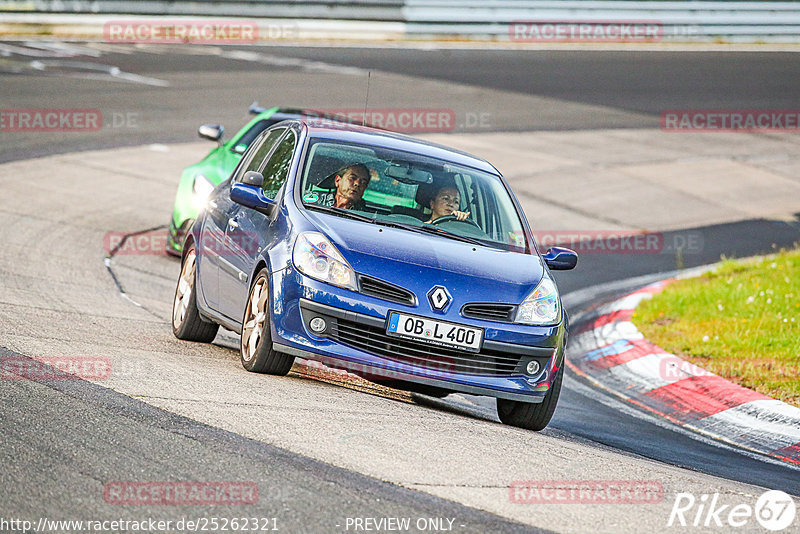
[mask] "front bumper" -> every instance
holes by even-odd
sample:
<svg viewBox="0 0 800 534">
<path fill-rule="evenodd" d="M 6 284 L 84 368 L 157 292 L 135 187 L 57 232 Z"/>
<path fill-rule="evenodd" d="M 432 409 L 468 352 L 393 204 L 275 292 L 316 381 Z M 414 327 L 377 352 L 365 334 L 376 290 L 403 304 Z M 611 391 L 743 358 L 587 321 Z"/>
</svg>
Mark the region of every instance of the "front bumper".
<svg viewBox="0 0 800 534">
<path fill-rule="evenodd" d="M 405 308 L 401 305 L 385 301 L 311 280 L 289 268 L 273 274 L 273 340 L 276 350 L 347 370 L 375 381 L 397 381 L 412 382 L 454 391 L 528 402 L 541 402 L 550 388 L 550 381 L 563 360 L 564 325 L 552 327 L 527 327 L 484 321 L 462 320 L 466 323 L 485 328 L 486 336 L 479 354 L 429 345 L 423 342 L 400 339 L 386 335 L 386 317 L 390 309 L 419 315 L 422 310 L 417 306 Z M 315 333 L 309 326 L 311 320 L 318 317 L 325 321 L 326 329 Z M 526 369 L 531 360 L 540 364 L 535 376 L 527 375 Z M 519 331 L 528 331 L 528 336 L 519 335 Z"/>
<path fill-rule="evenodd" d="M 191 229 L 195 219 L 186 220 L 177 228 L 174 218 L 171 218 L 167 235 L 166 252 L 171 255 L 180 256 L 183 250 L 183 244 L 187 234 Z"/>
</svg>

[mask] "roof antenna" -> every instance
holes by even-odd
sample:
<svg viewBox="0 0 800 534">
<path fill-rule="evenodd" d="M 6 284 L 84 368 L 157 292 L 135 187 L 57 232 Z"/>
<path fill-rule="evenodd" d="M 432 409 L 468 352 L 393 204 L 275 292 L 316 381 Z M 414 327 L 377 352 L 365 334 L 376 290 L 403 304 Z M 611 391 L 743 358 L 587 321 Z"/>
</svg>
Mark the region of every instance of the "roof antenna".
<svg viewBox="0 0 800 534">
<path fill-rule="evenodd" d="M 364 113 L 362 120 L 362 127 L 366 126 L 366 117 L 368 105 L 369 92 L 371 76 L 371 71 L 368 71 L 368 80 L 367 85 L 365 102 Z"/>
</svg>

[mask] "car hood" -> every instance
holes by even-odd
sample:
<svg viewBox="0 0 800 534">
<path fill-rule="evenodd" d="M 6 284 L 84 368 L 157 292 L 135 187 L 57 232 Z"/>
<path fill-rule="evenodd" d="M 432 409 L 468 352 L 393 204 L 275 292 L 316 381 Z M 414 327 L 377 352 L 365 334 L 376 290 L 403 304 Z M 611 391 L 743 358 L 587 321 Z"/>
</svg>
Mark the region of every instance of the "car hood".
<svg viewBox="0 0 800 534">
<path fill-rule="evenodd" d="M 521 254 L 462 242 L 442 237 L 417 233 L 407 230 L 372 224 L 316 212 L 308 211 L 307 215 L 312 223 L 327 236 L 357 272 L 387 281 L 415 292 L 421 301 L 433 285 L 444 285 L 453 294 L 454 302 L 499 302 L 515 304 L 521 302 L 542 278 L 544 270 L 540 257 L 535 254 Z"/>
</svg>

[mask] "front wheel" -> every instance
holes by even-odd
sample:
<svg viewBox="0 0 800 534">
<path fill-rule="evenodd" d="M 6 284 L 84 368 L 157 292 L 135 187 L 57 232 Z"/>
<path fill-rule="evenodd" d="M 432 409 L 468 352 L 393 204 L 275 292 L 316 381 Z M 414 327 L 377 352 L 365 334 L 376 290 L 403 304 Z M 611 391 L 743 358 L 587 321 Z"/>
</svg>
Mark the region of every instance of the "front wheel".
<svg viewBox="0 0 800 534">
<path fill-rule="evenodd" d="M 196 299 L 196 254 L 194 246 L 190 247 L 184 258 L 174 297 L 172 319 L 173 333 L 179 339 L 190 341 L 210 343 L 216 336 L 219 326 L 215 323 L 204 321 L 201 317 L 197 308 Z"/>
<path fill-rule="evenodd" d="M 498 416 L 503 423 L 509 425 L 536 431 L 541 431 L 548 425 L 554 413 L 560 393 L 564 369 L 563 365 L 557 372 L 556 377 L 550 389 L 541 403 L 530 403 L 497 398 L 497 404 Z"/>
<path fill-rule="evenodd" d="M 258 274 L 251 288 L 243 318 L 243 324 L 240 347 L 240 356 L 243 367 L 250 372 L 264 373 L 282 376 L 288 374 L 294 361 L 292 356 L 273 350 L 271 338 L 270 307 L 268 271 L 263 268 Z"/>
</svg>

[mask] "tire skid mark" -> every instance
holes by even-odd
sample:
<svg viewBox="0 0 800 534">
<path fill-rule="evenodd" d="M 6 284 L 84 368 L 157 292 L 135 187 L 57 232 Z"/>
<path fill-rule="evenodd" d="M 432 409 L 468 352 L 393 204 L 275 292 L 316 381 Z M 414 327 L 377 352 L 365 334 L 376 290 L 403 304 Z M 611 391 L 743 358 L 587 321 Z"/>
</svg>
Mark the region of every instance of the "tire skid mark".
<svg viewBox="0 0 800 534">
<path fill-rule="evenodd" d="M 114 257 L 125 244 L 128 239 L 135 236 L 161 230 L 166 230 L 166 225 L 161 225 L 150 228 L 125 234 L 117 245 L 111 249 L 104 259 L 104 264 L 108 272 L 116 286 L 121 297 L 127 300 L 136 306 L 146 311 L 150 314 L 158 318 L 162 318 L 160 315 L 128 296 L 122 284 L 116 274 L 114 270 L 112 261 Z"/>
</svg>

